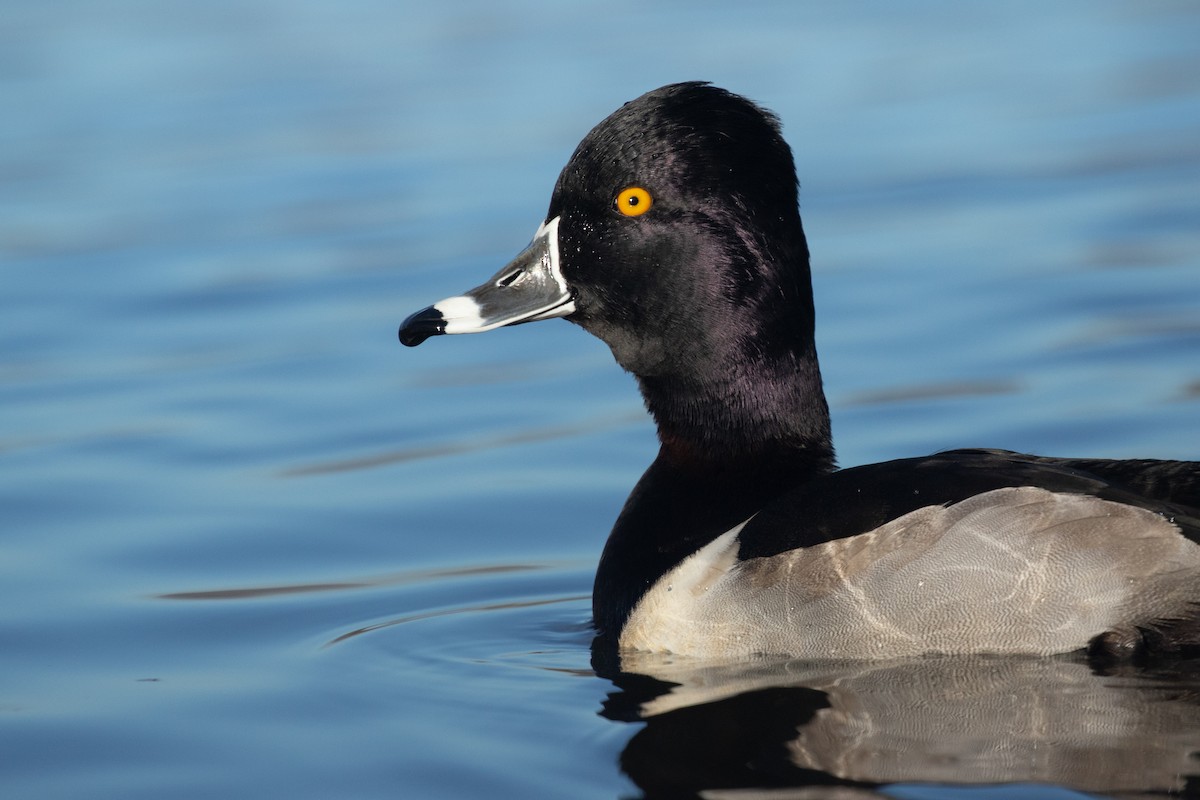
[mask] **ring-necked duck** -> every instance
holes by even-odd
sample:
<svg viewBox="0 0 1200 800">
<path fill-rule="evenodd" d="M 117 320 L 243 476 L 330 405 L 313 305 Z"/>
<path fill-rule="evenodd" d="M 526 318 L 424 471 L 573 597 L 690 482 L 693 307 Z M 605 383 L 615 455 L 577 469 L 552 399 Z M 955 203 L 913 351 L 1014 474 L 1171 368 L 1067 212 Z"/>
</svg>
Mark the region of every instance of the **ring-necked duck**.
<svg viewBox="0 0 1200 800">
<path fill-rule="evenodd" d="M 413 347 L 432 335 L 480 332 L 518 323 L 564 316 L 608 343 L 618 363 L 635 376 L 658 429 L 662 449 L 629 497 L 606 544 L 596 575 L 593 600 L 595 625 L 615 646 L 718 658 L 768 653 L 818 658 L 883 658 L 935 652 L 1054 653 L 1083 649 L 1119 656 L 1200 647 L 1200 462 L 1047 458 L 995 450 L 964 450 L 837 470 L 817 357 L 808 249 L 800 220 L 794 162 L 774 116 L 746 99 L 703 83 L 682 83 L 654 90 L 619 108 L 584 138 L 557 180 L 545 221 L 528 247 L 486 284 L 413 314 L 400 327 L 400 341 Z"/>
</svg>

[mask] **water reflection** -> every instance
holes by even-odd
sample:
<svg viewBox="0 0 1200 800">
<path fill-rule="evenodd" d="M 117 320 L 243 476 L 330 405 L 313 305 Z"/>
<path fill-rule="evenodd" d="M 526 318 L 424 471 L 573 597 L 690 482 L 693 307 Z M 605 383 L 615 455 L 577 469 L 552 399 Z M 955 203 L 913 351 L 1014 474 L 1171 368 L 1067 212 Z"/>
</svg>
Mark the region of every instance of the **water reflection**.
<svg viewBox="0 0 1200 800">
<path fill-rule="evenodd" d="M 608 718 L 644 722 L 646 727 L 632 737 L 621 756 L 622 769 L 650 797 L 723 796 L 719 790 L 840 787 L 836 796 L 874 796 L 878 786 L 901 783 L 948 783 L 958 785 L 1037 783 L 1114 796 L 1166 793 L 1200 797 L 1200 739 L 1195 724 L 1200 708 L 1200 664 L 1189 663 L 1119 672 L 1102 672 L 1071 658 L 938 658 L 850 665 L 783 662 L 706 666 L 666 657 L 646 656 L 625 660 L 603 712 Z"/>
</svg>

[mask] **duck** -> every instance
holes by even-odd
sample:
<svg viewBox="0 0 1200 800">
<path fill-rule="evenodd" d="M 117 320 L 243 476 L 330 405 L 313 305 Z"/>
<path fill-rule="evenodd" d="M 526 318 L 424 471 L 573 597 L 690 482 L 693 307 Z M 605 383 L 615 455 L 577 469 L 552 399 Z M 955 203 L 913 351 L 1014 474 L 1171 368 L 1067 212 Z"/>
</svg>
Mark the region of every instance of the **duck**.
<svg viewBox="0 0 1200 800">
<path fill-rule="evenodd" d="M 529 245 L 486 283 L 411 314 L 398 329 L 401 343 L 414 347 L 435 335 L 475 333 L 561 317 L 603 340 L 620 366 L 633 375 L 658 432 L 659 452 L 632 490 L 603 548 L 595 578 L 591 607 L 597 639 L 619 653 L 647 652 L 702 659 L 738 659 L 769 655 L 806 659 L 885 659 L 940 654 L 1052 655 L 1078 651 L 1101 658 L 1124 659 L 1200 652 L 1200 461 L 1044 457 L 996 449 L 963 449 L 838 469 L 817 352 L 809 250 L 799 211 L 799 182 L 778 116 L 746 98 L 703 81 L 665 85 L 624 104 L 586 134 L 557 178 L 545 217 Z"/>
</svg>

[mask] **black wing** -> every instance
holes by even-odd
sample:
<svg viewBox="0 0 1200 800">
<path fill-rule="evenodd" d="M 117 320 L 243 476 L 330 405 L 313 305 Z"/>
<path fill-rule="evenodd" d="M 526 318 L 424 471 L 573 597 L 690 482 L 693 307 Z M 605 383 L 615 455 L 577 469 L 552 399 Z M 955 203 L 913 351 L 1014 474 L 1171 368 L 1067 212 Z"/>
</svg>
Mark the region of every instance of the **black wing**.
<svg viewBox="0 0 1200 800">
<path fill-rule="evenodd" d="M 1007 487 L 1032 486 L 1063 493 L 1086 494 L 1151 510 L 1173 519 L 1186 537 L 1200 544 L 1200 462 L 1048 458 L 998 450 L 956 450 L 924 457 L 899 460 L 845 469 L 807 482 L 767 506 L 746 525 L 739 537 L 741 559 L 775 555 L 792 549 L 864 533 L 913 510 L 930 505 L 949 505 L 980 493 Z"/>
</svg>

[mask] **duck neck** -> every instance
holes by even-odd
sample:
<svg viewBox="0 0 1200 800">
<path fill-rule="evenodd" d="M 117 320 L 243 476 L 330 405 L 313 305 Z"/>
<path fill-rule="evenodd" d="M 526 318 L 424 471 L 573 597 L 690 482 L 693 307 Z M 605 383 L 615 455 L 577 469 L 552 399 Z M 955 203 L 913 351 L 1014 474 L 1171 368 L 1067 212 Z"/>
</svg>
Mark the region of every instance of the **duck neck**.
<svg viewBox="0 0 1200 800">
<path fill-rule="evenodd" d="M 639 376 L 638 382 L 647 407 L 656 422 L 662 448 L 676 463 L 725 465 L 736 462 L 761 460 L 779 466 L 803 465 L 819 473 L 830 470 L 834 461 L 829 414 L 815 352 L 796 352 L 789 351 L 774 360 L 753 359 L 734 353 L 724 365 L 710 366 L 691 375 Z"/>
<path fill-rule="evenodd" d="M 707 387 L 694 380 L 639 377 L 645 402 L 658 424 L 661 451 L 630 495 L 606 544 L 596 576 L 593 598 L 594 619 L 601 632 L 615 638 L 642 595 L 661 577 L 690 554 L 742 522 L 788 490 L 835 468 L 827 407 L 814 354 L 767 371 L 760 367 L 753 376 L 744 361 L 735 378 Z"/>
</svg>

